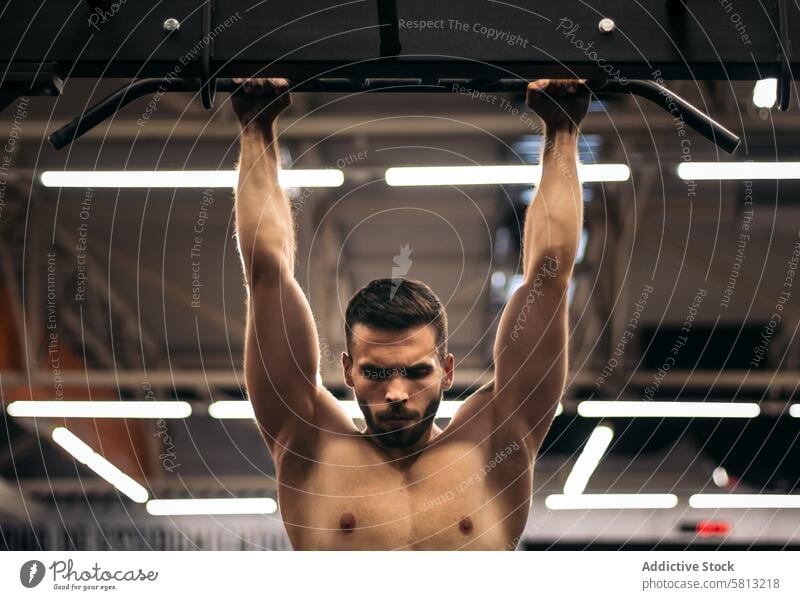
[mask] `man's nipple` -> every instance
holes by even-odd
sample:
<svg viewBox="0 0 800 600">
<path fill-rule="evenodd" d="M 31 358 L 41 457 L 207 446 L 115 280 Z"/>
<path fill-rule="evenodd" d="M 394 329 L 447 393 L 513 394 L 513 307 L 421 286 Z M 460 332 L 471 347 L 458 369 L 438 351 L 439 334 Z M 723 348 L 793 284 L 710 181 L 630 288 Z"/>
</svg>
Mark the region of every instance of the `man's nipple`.
<svg viewBox="0 0 800 600">
<path fill-rule="evenodd" d="M 352 533 L 355 528 L 356 524 L 355 518 L 352 513 L 347 513 L 341 514 L 339 526 L 342 531 L 346 533 Z"/>
<path fill-rule="evenodd" d="M 473 525 L 472 520 L 468 517 L 463 517 L 459 522 L 458 526 L 461 533 L 467 535 L 471 533 L 473 529 Z"/>
</svg>

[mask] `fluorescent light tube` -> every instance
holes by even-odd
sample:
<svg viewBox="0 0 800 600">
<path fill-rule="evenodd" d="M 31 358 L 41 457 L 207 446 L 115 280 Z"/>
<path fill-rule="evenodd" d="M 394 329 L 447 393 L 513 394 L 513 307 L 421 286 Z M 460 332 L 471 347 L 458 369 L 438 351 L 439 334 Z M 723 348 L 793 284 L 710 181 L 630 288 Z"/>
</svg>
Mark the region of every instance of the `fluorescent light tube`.
<svg viewBox="0 0 800 600">
<path fill-rule="evenodd" d="M 39 178 L 45 187 L 72 188 L 233 188 L 238 182 L 238 170 L 196 170 L 194 171 L 44 171 Z M 279 179 L 281 186 L 286 188 L 299 187 L 340 187 L 344 180 L 343 171 L 336 169 L 293 169 L 279 171 Z"/>
<path fill-rule="evenodd" d="M 263 498 L 203 498 L 181 499 L 156 499 L 148 501 L 146 507 L 149 514 L 156 516 L 202 515 L 232 515 L 255 514 L 273 514 L 278 510 L 277 502 L 271 498 L 265 497 Z"/>
<path fill-rule="evenodd" d="M 677 169 L 678 176 L 682 179 L 687 180 L 753 180 L 766 179 L 770 180 L 783 179 L 800 179 L 800 162 L 686 162 L 679 165 Z"/>
<path fill-rule="evenodd" d="M 674 508 L 678 502 L 677 496 L 670 494 L 643 494 L 555 494 L 547 496 L 545 503 L 549 510 L 578 510 L 601 509 L 665 509 Z"/>
<path fill-rule="evenodd" d="M 209 415 L 213 418 L 220 419 L 254 419 L 255 417 L 251 403 L 248 401 L 217 401 L 210 404 L 208 408 Z"/>
<path fill-rule="evenodd" d="M 689 499 L 689 505 L 693 508 L 732 508 L 739 509 L 772 508 L 800 508 L 800 494 L 792 495 L 768 494 L 748 494 L 730 493 L 728 494 L 694 494 Z"/>
<path fill-rule="evenodd" d="M 293 169 L 279 171 L 279 181 L 282 187 L 289 188 L 312 187 L 322 188 L 333 187 L 338 187 L 342 185 L 344 181 L 344 176 L 343 171 L 336 169 Z"/>
<path fill-rule="evenodd" d="M 213 418 L 222 419 L 251 419 L 255 418 L 251 403 L 247 401 L 218 401 L 213 403 L 209 407 L 209 413 Z M 458 408 L 463 402 L 459 401 L 444 401 L 440 403 L 436 418 L 451 418 L 455 413 Z M 350 418 L 363 418 L 363 414 L 356 401 L 348 401 L 344 400 L 338 402 L 342 407 Z"/>
<path fill-rule="evenodd" d="M 391 186 L 475 185 L 500 184 L 535 184 L 540 181 L 542 168 L 537 165 L 496 165 L 492 166 L 419 167 L 393 167 L 386 170 L 385 177 L 386 183 Z M 598 182 L 627 181 L 630 177 L 630 168 L 624 164 L 591 164 L 578 166 L 579 179 L 584 183 Z"/>
<path fill-rule="evenodd" d="M 135 502 L 142 503 L 146 502 L 149 497 L 147 490 L 136 481 L 124 473 L 95 451 L 66 428 L 58 427 L 53 430 L 52 437 L 54 441 L 72 455 L 76 460 L 84 464 L 93 471 Z"/>
<path fill-rule="evenodd" d="M 63 400 L 65 401 L 15 401 L 8 405 L 7 410 L 8 414 L 15 417 L 72 418 L 115 418 L 138 419 L 177 419 L 189 417 L 193 411 L 190 403 L 181 401 L 78 401 Z"/>
<path fill-rule="evenodd" d="M 249 401 L 217 401 L 209 405 L 208 411 L 210 416 L 217 419 L 254 419 L 255 417 L 252 406 Z M 436 418 L 452 418 L 464 401 L 442 401 L 437 412 Z M 350 418 L 363 418 L 363 414 L 356 401 L 339 401 L 339 403 Z M 555 413 L 557 417 L 563 411 L 563 407 L 560 403 Z"/>
<path fill-rule="evenodd" d="M 760 407 L 756 403 L 710 402 L 641 401 L 602 401 L 590 400 L 579 402 L 578 411 L 579 416 L 599 418 L 606 417 L 685 418 L 752 418 L 760 415 Z"/>
<path fill-rule="evenodd" d="M 608 448 L 614 436 L 613 429 L 605 425 L 599 425 L 594 430 L 584 446 L 583 450 L 574 465 L 564 485 L 564 494 L 576 495 L 583 493 L 591 476 Z"/>
</svg>

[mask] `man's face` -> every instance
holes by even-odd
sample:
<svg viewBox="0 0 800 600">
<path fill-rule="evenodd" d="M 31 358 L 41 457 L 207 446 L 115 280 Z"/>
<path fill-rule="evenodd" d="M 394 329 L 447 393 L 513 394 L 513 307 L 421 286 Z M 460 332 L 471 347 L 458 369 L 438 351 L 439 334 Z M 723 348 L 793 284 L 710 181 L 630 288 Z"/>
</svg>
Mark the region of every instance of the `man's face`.
<svg viewBox="0 0 800 600">
<path fill-rule="evenodd" d="M 364 414 L 368 433 L 375 436 L 375 440 L 383 446 L 396 448 L 411 447 L 421 440 L 430 429 L 444 391 L 452 386 L 454 358 L 449 354 L 441 362 L 436 347 L 436 329 L 430 324 L 399 331 L 377 329 L 358 323 L 353 328 L 351 355 L 343 354 L 343 364 L 346 383 L 354 389 L 355 396 Z"/>
</svg>

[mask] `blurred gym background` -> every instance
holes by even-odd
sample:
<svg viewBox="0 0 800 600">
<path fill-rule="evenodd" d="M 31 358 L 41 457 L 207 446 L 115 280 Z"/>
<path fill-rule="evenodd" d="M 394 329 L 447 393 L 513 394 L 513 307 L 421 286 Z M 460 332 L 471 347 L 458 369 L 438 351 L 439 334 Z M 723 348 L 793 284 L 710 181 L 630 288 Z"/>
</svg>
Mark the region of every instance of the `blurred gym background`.
<svg viewBox="0 0 800 600">
<path fill-rule="evenodd" d="M 237 123 L 222 93 L 213 112 L 205 112 L 193 94 L 164 94 L 138 100 L 64 151 L 50 149 L 46 135 L 125 82 L 70 80 L 60 100 L 20 98 L 0 113 L 0 385 L 3 409 L 0 436 L 0 540 L 6 549 L 288 549 L 275 498 L 274 468 L 253 421 L 247 418 L 242 367 L 245 292 L 233 234 L 231 172 L 237 160 Z M 521 549 L 571 548 L 797 547 L 800 542 L 800 404 L 794 405 L 800 372 L 800 282 L 795 275 L 800 237 L 800 168 L 763 176 L 735 169 L 741 179 L 722 179 L 715 172 L 678 175 L 679 165 L 739 161 L 795 162 L 800 155 L 800 115 L 770 110 L 775 83 L 739 82 L 667 82 L 670 88 L 742 134 L 743 144 L 734 160 L 663 111 L 631 96 L 594 103 L 581 131 L 580 158 L 599 180 L 585 183 L 585 229 L 571 295 L 570 376 L 562 405 L 536 466 L 534 501 Z M 344 306 L 352 293 L 372 278 L 400 275 L 427 282 L 446 303 L 457 370 L 449 401 L 459 401 L 489 379 L 496 320 L 520 273 L 520 233 L 524 212 L 535 191 L 530 184 L 412 185 L 414 173 L 385 171 L 394 167 L 537 165 L 542 139 L 521 96 L 506 94 L 474 99 L 462 94 L 375 94 L 298 94 L 280 122 L 283 169 L 338 169 L 290 186 L 299 246 L 296 275 L 312 303 L 322 346 L 321 381 L 343 401 L 353 401 L 341 375 Z M 109 418 L 102 410 L 83 417 L 37 416 L 36 407 L 14 401 L 153 402 L 147 418 Z M 74 172 L 69 188 L 59 178 L 64 171 L 214 171 L 189 176 L 192 187 L 143 187 L 147 172 L 105 183 Z M 603 401 L 672 402 L 673 416 L 638 416 Z M 240 515 L 214 514 L 217 499 L 238 499 Z M 724 415 L 705 416 L 698 402 L 726 402 Z"/>
</svg>

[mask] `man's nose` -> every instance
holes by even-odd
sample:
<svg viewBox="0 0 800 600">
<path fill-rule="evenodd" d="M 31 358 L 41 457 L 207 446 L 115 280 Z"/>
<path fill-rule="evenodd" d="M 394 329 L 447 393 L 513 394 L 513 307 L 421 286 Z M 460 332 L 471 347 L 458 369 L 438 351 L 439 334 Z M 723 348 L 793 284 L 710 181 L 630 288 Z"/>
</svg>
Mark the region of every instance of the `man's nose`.
<svg viewBox="0 0 800 600">
<path fill-rule="evenodd" d="M 386 389 L 385 398 L 387 403 L 402 402 L 409 400 L 409 396 L 401 377 L 390 377 Z"/>
</svg>

